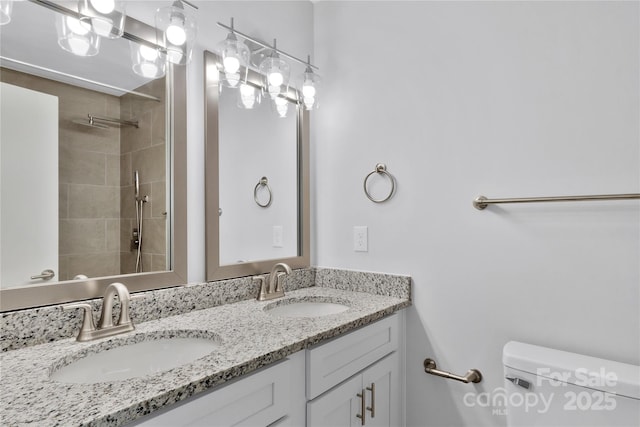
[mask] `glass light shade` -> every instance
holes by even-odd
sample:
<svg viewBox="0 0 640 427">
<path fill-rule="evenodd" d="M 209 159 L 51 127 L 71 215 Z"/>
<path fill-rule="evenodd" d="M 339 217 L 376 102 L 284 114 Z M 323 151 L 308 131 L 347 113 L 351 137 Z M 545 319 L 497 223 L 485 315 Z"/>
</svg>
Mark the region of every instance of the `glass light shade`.
<svg viewBox="0 0 640 427">
<path fill-rule="evenodd" d="M 1 0 L 0 3 L 0 25 L 4 25 L 9 23 L 11 21 L 11 17 L 13 5 L 13 1 L 9 0 Z"/>
<path fill-rule="evenodd" d="M 278 54 L 274 51 L 274 53 L 263 61 L 262 62 L 259 67 L 259 71 L 263 76 L 265 88 L 270 97 L 275 100 L 281 93 L 285 92 L 288 84 L 290 73 L 290 67 L 284 60 L 280 59 Z"/>
<path fill-rule="evenodd" d="M 300 94 L 300 102 L 305 110 L 313 110 L 319 108 L 319 101 L 318 96 L 321 79 L 318 75 L 313 72 L 312 68 L 308 66 L 302 76 L 300 86 L 301 87 Z"/>
<path fill-rule="evenodd" d="M 80 15 L 80 20 L 91 27 L 94 32 L 101 37 L 113 39 L 119 38 L 123 35 L 126 15 L 125 12 L 125 5 L 123 1 L 109 0 L 79 0 L 78 4 L 78 8 Z"/>
<path fill-rule="evenodd" d="M 144 45 L 129 41 L 133 70 L 136 74 L 149 79 L 155 79 L 163 77 L 166 72 L 166 55 L 157 49 Z"/>
<path fill-rule="evenodd" d="M 58 14 L 56 21 L 56 27 L 58 38 L 58 44 L 65 50 L 78 56 L 94 56 L 98 54 L 100 45 L 100 38 L 87 26 L 74 17 Z"/>
<path fill-rule="evenodd" d="M 277 114 L 279 118 L 286 118 L 291 104 L 287 99 L 279 96 L 278 96 L 273 99 L 272 105 L 274 110 Z"/>
<path fill-rule="evenodd" d="M 261 100 L 261 89 L 249 84 L 240 83 L 238 93 L 238 107 L 245 109 L 252 109 L 256 107 L 260 104 Z"/>
<path fill-rule="evenodd" d="M 221 70 L 223 78 L 221 80 L 222 83 L 230 87 L 237 87 L 240 82 L 241 78 L 242 69 L 246 67 L 250 59 L 250 53 L 249 49 L 244 42 L 238 40 L 234 33 L 229 33 L 226 39 L 219 44 L 219 49 L 222 59 Z"/>
<path fill-rule="evenodd" d="M 176 1 L 170 6 L 158 9 L 155 16 L 156 26 L 163 34 L 163 43 L 167 50 L 167 58 L 171 63 L 179 65 L 185 65 L 190 61 L 193 47 L 197 33 L 197 24 L 193 15 L 186 11 L 180 1 Z"/>
</svg>

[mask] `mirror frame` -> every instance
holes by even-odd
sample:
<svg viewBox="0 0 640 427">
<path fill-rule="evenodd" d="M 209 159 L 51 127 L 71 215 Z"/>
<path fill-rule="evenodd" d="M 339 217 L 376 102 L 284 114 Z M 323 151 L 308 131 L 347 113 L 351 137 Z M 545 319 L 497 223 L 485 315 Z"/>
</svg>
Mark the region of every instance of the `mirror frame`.
<svg viewBox="0 0 640 427">
<path fill-rule="evenodd" d="M 123 282 L 131 292 L 159 289 L 187 283 L 187 188 L 186 169 L 187 155 L 186 150 L 187 138 L 186 91 L 186 67 L 169 64 L 166 75 L 167 83 L 167 105 L 170 109 L 167 122 L 168 133 L 167 144 L 173 153 L 168 176 L 174 179 L 168 195 L 171 201 L 171 223 L 167 238 L 172 243 L 171 270 L 156 272 L 116 275 L 82 280 L 73 280 L 40 285 L 28 285 L 24 287 L 4 289 L 0 290 L 0 312 L 64 303 L 101 297 L 109 284 L 115 281 Z M 127 16 L 125 23 L 125 34 L 123 38 L 156 47 L 157 34 L 155 28 Z M 39 0 L 34 2 L 61 13 L 78 15 L 74 11 L 46 1 Z"/>
<path fill-rule="evenodd" d="M 255 275 L 268 273 L 276 263 L 286 263 L 292 268 L 305 268 L 310 266 L 310 204 L 309 181 L 309 151 L 310 113 L 302 108 L 297 108 L 297 135 L 298 225 L 297 229 L 298 237 L 297 256 L 224 265 L 220 265 L 220 253 L 219 240 L 220 232 L 219 209 L 219 118 L 218 114 L 219 104 L 219 85 L 220 81 L 218 65 L 220 61 L 219 55 L 205 50 L 204 54 L 205 94 L 205 159 L 206 163 L 205 172 L 206 257 L 206 276 L 208 281 Z M 248 81 L 255 86 L 262 87 L 260 73 L 249 69 Z M 296 89 L 290 88 L 286 98 L 297 105 L 298 95 Z"/>
</svg>

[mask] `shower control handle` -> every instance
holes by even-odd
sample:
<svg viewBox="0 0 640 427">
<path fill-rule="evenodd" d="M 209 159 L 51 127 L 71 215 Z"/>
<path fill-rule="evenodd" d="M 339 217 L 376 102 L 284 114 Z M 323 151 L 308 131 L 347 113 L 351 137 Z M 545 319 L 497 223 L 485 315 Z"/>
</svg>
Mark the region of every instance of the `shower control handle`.
<svg viewBox="0 0 640 427">
<path fill-rule="evenodd" d="M 44 280 L 48 280 L 52 279 L 55 275 L 54 271 L 50 269 L 45 269 L 38 275 L 30 276 L 31 280 L 41 279 Z"/>
</svg>

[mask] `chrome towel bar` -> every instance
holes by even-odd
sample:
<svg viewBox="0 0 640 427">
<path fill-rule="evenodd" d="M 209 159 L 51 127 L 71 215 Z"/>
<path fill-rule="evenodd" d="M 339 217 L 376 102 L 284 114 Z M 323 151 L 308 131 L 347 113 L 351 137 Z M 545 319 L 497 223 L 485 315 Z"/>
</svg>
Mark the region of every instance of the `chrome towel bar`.
<svg viewBox="0 0 640 427">
<path fill-rule="evenodd" d="M 423 362 L 425 373 L 459 381 L 466 383 L 478 383 L 482 381 L 482 375 L 480 371 L 476 369 L 471 369 L 463 376 L 456 375 L 448 372 L 437 369 L 436 363 L 433 359 L 427 358 Z"/>
<path fill-rule="evenodd" d="M 520 203 L 547 202 L 587 201 L 618 200 L 623 200 L 640 199 L 640 193 L 630 193 L 628 194 L 591 195 L 573 196 L 541 197 L 519 198 L 488 199 L 484 196 L 479 196 L 473 201 L 473 205 L 476 209 L 481 210 L 485 209 L 489 204 Z"/>
</svg>

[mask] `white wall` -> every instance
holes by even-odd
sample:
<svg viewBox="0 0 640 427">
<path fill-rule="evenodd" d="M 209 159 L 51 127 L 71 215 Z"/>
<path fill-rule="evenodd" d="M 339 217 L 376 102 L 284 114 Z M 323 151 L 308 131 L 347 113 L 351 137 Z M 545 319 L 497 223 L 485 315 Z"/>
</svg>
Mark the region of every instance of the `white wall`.
<svg viewBox="0 0 640 427">
<path fill-rule="evenodd" d="M 315 52 L 324 80 L 323 105 L 314 118 L 312 143 L 314 231 L 314 265 L 408 274 L 414 277 L 414 305 L 409 311 L 407 336 L 408 426 L 489 426 L 505 424 L 504 416 L 492 415 L 491 408 L 466 407 L 462 398 L 467 391 L 492 391 L 502 385 L 501 347 L 509 340 L 518 340 L 630 363 L 640 364 L 639 301 L 640 218 L 638 202 L 509 205 L 478 211 L 470 205 L 475 196 L 513 197 L 636 192 L 640 191 L 639 102 L 639 2 L 319 2 L 314 5 Z M 385 162 L 398 181 L 398 192 L 390 202 L 376 205 L 365 198 L 361 182 L 378 162 Z M 463 374 L 469 368 L 480 368 L 486 379 L 476 387 L 423 374 L 421 361 L 429 355 L 444 369 Z M 352 249 L 352 226 L 369 226 L 369 253 L 355 253 Z"/>
</svg>

